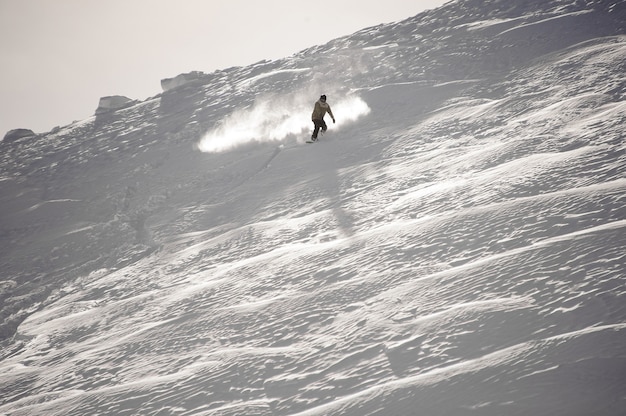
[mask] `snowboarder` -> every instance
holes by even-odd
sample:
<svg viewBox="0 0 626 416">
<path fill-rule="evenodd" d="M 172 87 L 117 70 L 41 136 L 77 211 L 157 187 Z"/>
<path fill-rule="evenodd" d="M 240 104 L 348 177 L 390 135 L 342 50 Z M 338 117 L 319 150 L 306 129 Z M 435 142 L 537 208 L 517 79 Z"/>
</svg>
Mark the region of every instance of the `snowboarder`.
<svg viewBox="0 0 626 416">
<path fill-rule="evenodd" d="M 318 133 L 321 128 L 323 134 L 327 130 L 327 126 L 324 120 L 324 115 L 328 112 L 335 124 L 335 119 L 333 114 L 329 105 L 326 101 L 326 95 L 321 95 L 320 99 L 315 103 L 314 108 L 312 115 L 312 120 L 314 124 L 314 129 L 311 138 L 312 141 L 317 141 Z"/>
</svg>

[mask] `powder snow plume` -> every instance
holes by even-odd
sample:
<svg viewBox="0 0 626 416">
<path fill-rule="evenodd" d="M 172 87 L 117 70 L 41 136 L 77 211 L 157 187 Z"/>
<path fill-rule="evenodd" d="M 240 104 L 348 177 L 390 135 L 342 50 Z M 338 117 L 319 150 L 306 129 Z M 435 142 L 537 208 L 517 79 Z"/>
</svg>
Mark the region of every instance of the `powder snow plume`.
<svg viewBox="0 0 626 416">
<path fill-rule="evenodd" d="M 206 133 L 198 144 L 198 148 L 204 152 L 217 153 L 227 151 L 244 144 L 254 142 L 260 143 L 280 141 L 292 135 L 302 135 L 307 130 L 312 130 L 311 114 L 316 99 L 309 94 L 291 94 L 287 97 L 268 97 L 257 99 L 251 108 L 237 110 L 222 120 L 220 125 Z M 358 96 L 350 95 L 333 100 L 329 97 L 329 103 L 338 122 L 332 126 L 337 128 L 348 123 L 353 122 L 371 111 L 366 102 Z M 331 119 L 327 115 L 326 122 Z"/>
</svg>

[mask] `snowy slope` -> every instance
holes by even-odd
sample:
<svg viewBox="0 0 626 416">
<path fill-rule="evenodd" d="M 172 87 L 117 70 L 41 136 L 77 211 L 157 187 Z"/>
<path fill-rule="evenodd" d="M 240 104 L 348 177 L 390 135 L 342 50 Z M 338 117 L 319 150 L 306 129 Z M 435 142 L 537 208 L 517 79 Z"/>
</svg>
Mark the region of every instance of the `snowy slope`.
<svg viewBox="0 0 626 416">
<path fill-rule="evenodd" d="M 88 119 L 40 136 L 1 144 L 0 165 L 0 301 L 1 308 L 0 415 L 160 414 L 197 415 L 623 415 L 626 411 L 626 288 L 626 165 L 624 144 L 626 44 L 624 3 L 563 1 L 478 2 L 457 1 L 398 23 L 370 28 L 278 61 L 219 71 L 133 106 Z M 320 93 L 326 93 L 338 121 L 317 144 L 303 144 L 310 133 L 310 110 Z"/>
</svg>

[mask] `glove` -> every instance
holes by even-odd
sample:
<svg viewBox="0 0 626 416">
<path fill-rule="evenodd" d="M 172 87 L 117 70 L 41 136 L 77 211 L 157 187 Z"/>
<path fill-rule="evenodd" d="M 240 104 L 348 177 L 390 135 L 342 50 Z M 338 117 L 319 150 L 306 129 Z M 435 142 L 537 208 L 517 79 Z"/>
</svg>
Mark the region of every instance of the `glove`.
<svg viewBox="0 0 626 416">
<path fill-rule="evenodd" d="M 333 123 L 336 123 L 335 119 L 333 117 Z"/>
</svg>

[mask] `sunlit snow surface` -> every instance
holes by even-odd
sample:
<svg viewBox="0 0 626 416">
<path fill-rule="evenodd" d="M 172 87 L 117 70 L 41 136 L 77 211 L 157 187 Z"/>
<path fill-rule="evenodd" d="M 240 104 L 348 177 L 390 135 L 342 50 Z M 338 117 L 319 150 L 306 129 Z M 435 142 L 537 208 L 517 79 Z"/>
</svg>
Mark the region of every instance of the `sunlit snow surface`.
<svg viewBox="0 0 626 416">
<path fill-rule="evenodd" d="M 372 29 L 343 40 L 359 58 L 348 66 L 372 65 L 372 73 L 356 72 L 349 92 L 337 87 L 327 89 L 305 53 L 260 73 L 252 66 L 214 79 L 110 115 L 69 126 L 30 142 L 3 145 L 1 190 L 3 338 L 0 366 L 0 414 L 13 415 L 587 415 L 626 415 L 626 163 L 624 147 L 626 38 L 623 33 L 565 46 L 502 72 L 482 72 L 471 78 L 440 77 L 432 67 L 415 67 L 400 48 L 424 47 L 427 37 L 411 22 Z M 470 22 L 436 40 L 444 45 L 485 29 L 490 40 L 524 31 L 533 22 L 553 21 L 553 13 L 533 18 L 504 16 Z M 320 92 L 327 92 L 338 122 L 316 144 L 306 144 L 312 107 Z M 320 63 L 347 50 L 332 43 L 317 51 Z M 233 147 L 220 140 L 250 128 Z M 293 109 L 270 101 L 279 99 L 283 90 L 287 101 L 300 103 Z M 425 62 L 451 58 L 437 49 Z M 507 45 L 498 56 L 508 66 Z M 264 124 L 260 114 L 269 112 L 272 123 Z M 311 93 L 308 102 L 298 88 Z M 291 68 L 302 59 L 302 70 Z"/>
</svg>

